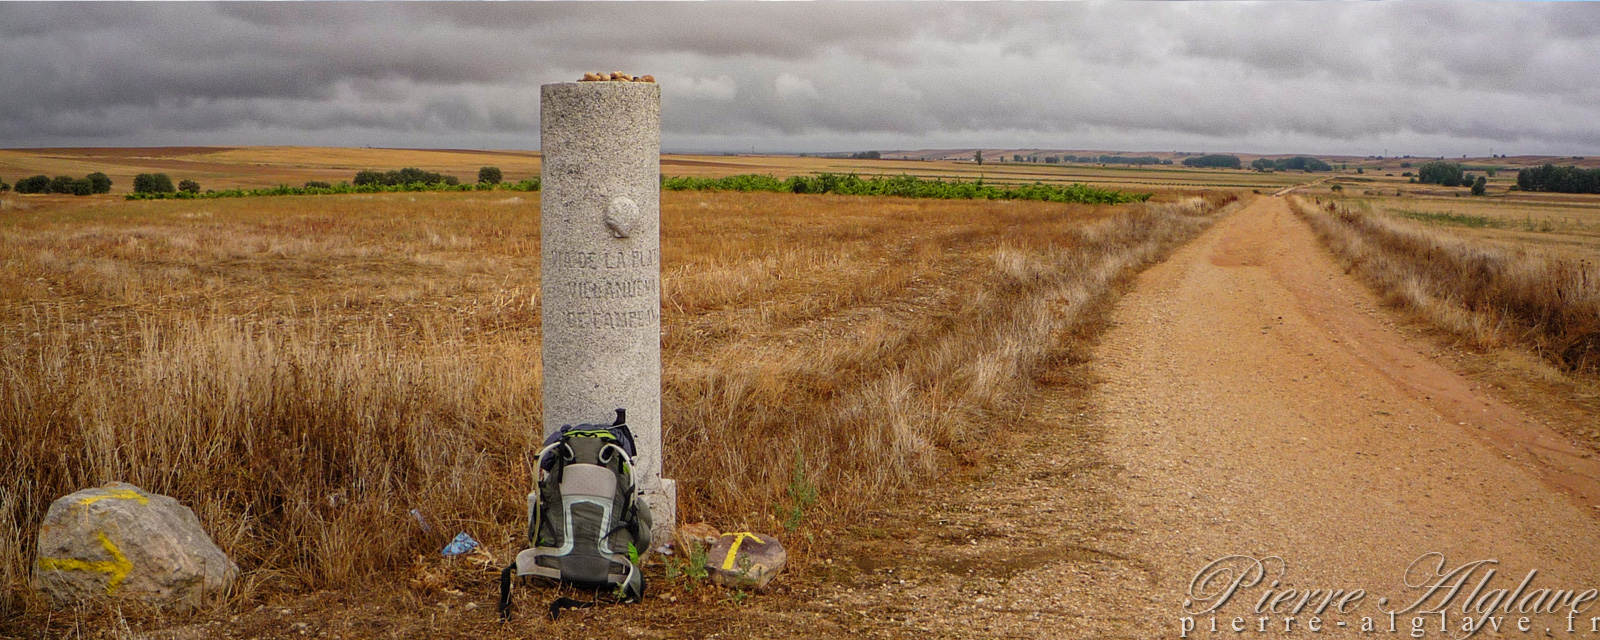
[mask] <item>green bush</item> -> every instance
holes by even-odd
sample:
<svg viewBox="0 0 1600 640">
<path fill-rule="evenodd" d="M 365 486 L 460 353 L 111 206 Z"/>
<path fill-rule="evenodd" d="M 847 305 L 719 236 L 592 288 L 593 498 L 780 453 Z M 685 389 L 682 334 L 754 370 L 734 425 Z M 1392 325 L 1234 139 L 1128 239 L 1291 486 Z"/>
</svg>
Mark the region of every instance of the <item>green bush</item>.
<svg viewBox="0 0 1600 640">
<path fill-rule="evenodd" d="M 332 189 L 333 187 L 330 183 L 323 181 L 307 181 L 304 185 L 304 189 Z"/>
<path fill-rule="evenodd" d="M 178 191 L 194 194 L 201 192 L 201 187 L 198 182 L 190 179 L 184 179 L 178 183 L 177 187 Z"/>
<path fill-rule="evenodd" d="M 502 182 L 503 176 L 499 168 L 491 166 L 486 166 L 479 169 L 478 174 L 478 182 L 481 184 L 498 184 Z"/>
<path fill-rule="evenodd" d="M 137 194 L 148 194 L 175 193 L 176 190 L 169 176 L 163 173 L 145 173 L 136 175 L 133 184 L 133 191 Z"/>
<path fill-rule="evenodd" d="M 444 175 L 436 172 L 428 172 L 412 166 L 395 171 L 382 172 L 374 170 L 364 170 L 357 173 L 353 181 L 356 186 L 378 185 L 383 186 L 393 186 L 417 184 L 430 185 L 458 185 L 459 181 L 456 177 Z"/>
<path fill-rule="evenodd" d="M 38 175 L 20 180 L 16 184 L 14 188 L 17 193 L 26 194 L 38 194 L 50 192 L 51 180 L 48 176 L 42 175 Z"/>
<path fill-rule="evenodd" d="M 83 196 L 87 196 L 94 193 L 94 183 L 87 178 L 79 178 L 72 181 L 69 187 L 69 191 L 72 195 Z"/>
<path fill-rule="evenodd" d="M 1421 164 L 1417 172 L 1417 179 L 1418 183 L 1437 184 L 1448 187 L 1461 186 L 1463 178 L 1463 167 L 1459 164 L 1434 161 Z"/>
<path fill-rule="evenodd" d="M 74 190 L 74 177 L 63 175 L 51 179 L 49 186 L 49 192 L 56 194 L 72 194 Z"/>
<path fill-rule="evenodd" d="M 11 186 L 0 179 L 0 193 L 8 192 L 11 188 Z"/>
<path fill-rule="evenodd" d="M 92 185 L 92 193 L 97 194 L 105 194 L 109 193 L 113 183 L 111 179 L 105 174 L 101 172 L 94 172 L 85 177 Z"/>
<path fill-rule="evenodd" d="M 1480 175 L 1473 184 L 1471 188 L 1471 194 L 1475 196 L 1481 196 L 1486 194 L 1486 177 Z"/>
</svg>

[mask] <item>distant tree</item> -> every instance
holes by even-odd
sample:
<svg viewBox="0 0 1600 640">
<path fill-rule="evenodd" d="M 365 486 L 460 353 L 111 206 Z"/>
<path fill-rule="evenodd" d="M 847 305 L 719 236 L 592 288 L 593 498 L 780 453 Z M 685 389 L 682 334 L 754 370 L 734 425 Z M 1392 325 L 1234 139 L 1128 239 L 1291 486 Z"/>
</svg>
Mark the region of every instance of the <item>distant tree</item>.
<svg viewBox="0 0 1600 640">
<path fill-rule="evenodd" d="M 0 193 L 8 192 L 11 188 L 11 186 L 0 179 Z"/>
<path fill-rule="evenodd" d="M 101 172 L 96 172 L 88 175 L 86 179 L 90 181 L 92 185 L 92 193 L 97 194 L 105 194 L 109 193 L 113 183 L 107 175 Z"/>
<path fill-rule="evenodd" d="M 1233 155 L 1212 154 L 1195 157 L 1187 158 L 1183 160 L 1182 164 L 1186 166 L 1195 167 L 1228 168 L 1241 168 L 1242 164 L 1239 158 Z"/>
<path fill-rule="evenodd" d="M 1044 158 L 1044 162 L 1052 164 L 1059 163 L 1060 159 L 1058 156 L 1047 156 Z"/>
<path fill-rule="evenodd" d="M 63 176 L 57 176 L 50 181 L 49 192 L 57 194 L 72 194 L 74 178 L 70 176 L 61 175 Z"/>
<path fill-rule="evenodd" d="M 185 179 L 178 182 L 177 189 L 180 191 L 190 193 L 199 193 L 201 190 L 201 186 L 198 182 L 191 179 Z"/>
<path fill-rule="evenodd" d="M 1358 174 L 1364 174 L 1364 168 L 1360 167 L 1357 167 L 1356 172 Z"/>
<path fill-rule="evenodd" d="M 48 193 L 50 190 L 51 179 L 43 174 L 19 180 L 14 187 L 16 192 L 22 194 L 35 194 Z"/>
<path fill-rule="evenodd" d="M 1314 172 L 1331 171 L 1333 167 L 1322 160 L 1308 156 L 1296 156 L 1289 158 L 1280 160 L 1279 168 L 1286 170 L 1300 170 L 1306 172 Z"/>
<path fill-rule="evenodd" d="M 370 185 L 380 185 L 385 184 L 384 177 L 384 173 L 376 170 L 362 170 L 357 173 L 353 180 L 353 184 L 357 186 Z"/>
<path fill-rule="evenodd" d="M 502 171 L 497 167 L 490 166 L 480 167 L 478 174 L 478 183 L 483 184 L 498 184 L 502 182 L 503 176 Z"/>
<path fill-rule="evenodd" d="M 133 193 L 174 193 L 176 190 L 169 176 L 163 173 L 146 173 L 136 175 L 133 184 Z"/>
<path fill-rule="evenodd" d="M 455 185 L 459 184 L 459 180 L 455 177 L 427 171 L 413 167 L 409 167 L 394 171 L 381 172 L 372 170 L 364 170 L 357 173 L 353 181 L 356 186 L 370 185 L 394 186 L 416 184 L 432 184 Z"/>
<path fill-rule="evenodd" d="M 73 180 L 70 186 L 70 193 L 79 196 L 86 196 L 94 193 L 94 183 L 86 177 Z"/>
<path fill-rule="evenodd" d="M 330 183 L 323 181 L 307 181 L 304 186 L 306 189 L 330 189 L 333 187 Z"/>
<path fill-rule="evenodd" d="M 1435 184 L 1449 187 L 1460 186 L 1463 174 L 1463 165 L 1438 161 L 1423 163 L 1418 169 L 1417 173 L 1418 183 Z"/>
<path fill-rule="evenodd" d="M 983 155 L 981 150 L 976 150 L 974 154 L 974 160 L 980 167 L 983 163 Z"/>
<path fill-rule="evenodd" d="M 1471 194 L 1474 196 L 1480 196 L 1485 195 L 1486 189 L 1486 177 L 1482 176 L 1479 176 L 1471 187 Z"/>
<path fill-rule="evenodd" d="M 1019 154 L 1013 154 L 1012 158 L 1014 162 L 1023 162 L 1023 158 L 1024 157 Z"/>
<path fill-rule="evenodd" d="M 1532 167 L 1520 170 L 1517 179 L 1517 189 L 1524 191 L 1543 191 L 1569 193 L 1600 193 L 1600 169 L 1584 169 L 1574 166 L 1557 167 L 1551 163 L 1538 167 Z M 22 184 L 20 180 L 16 189 L 22 193 Z"/>
<path fill-rule="evenodd" d="M 1402 167 L 1400 168 L 1411 168 L 1411 165 L 1412 166 L 1410 162 L 1402 162 L 1400 166 Z"/>
</svg>

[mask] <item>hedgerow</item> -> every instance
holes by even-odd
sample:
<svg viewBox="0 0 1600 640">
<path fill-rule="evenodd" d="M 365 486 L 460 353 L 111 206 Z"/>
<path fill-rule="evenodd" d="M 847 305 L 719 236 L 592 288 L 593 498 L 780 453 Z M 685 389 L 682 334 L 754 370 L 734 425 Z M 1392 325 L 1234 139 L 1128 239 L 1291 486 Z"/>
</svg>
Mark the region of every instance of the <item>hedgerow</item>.
<svg viewBox="0 0 1600 640">
<path fill-rule="evenodd" d="M 1092 204 L 1116 204 L 1148 200 L 1152 195 L 1147 193 L 1131 193 L 1102 189 L 1080 184 L 1060 185 L 1038 183 L 1022 185 L 1003 185 L 985 184 L 981 178 L 975 181 L 933 179 L 927 180 L 910 175 L 861 177 L 856 174 L 823 173 L 811 176 L 792 176 L 784 180 L 770 175 L 748 174 L 718 178 L 662 177 L 662 188 L 666 190 L 704 190 L 759 191 L 799 193 L 909 197 L 914 198 L 1024 200 Z"/>
<path fill-rule="evenodd" d="M 373 184 L 356 185 L 346 182 L 332 184 L 312 182 L 303 187 L 284 185 L 269 188 L 214 190 L 201 193 L 180 192 L 174 193 L 135 193 L 125 196 L 130 200 L 195 199 L 279 196 L 362 194 L 406 192 L 453 192 L 503 190 L 518 191 L 538 191 L 541 187 L 539 178 L 535 178 L 514 183 L 483 184 L 410 183 L 393 185 Z"/>
<path fill-rule="evenodd" d="M 719 178 L 661 177 L 661 189 L 673 191 L 696 190 L 755 191 L 807 194 L 825 194 L 951 199 L 1030 200 L 1084 204 L 1116 204 L 1147 201 L 1152 194 L 1107 190 L 1080 184 L 1060 185 L 1039 183 L 1018 185 L 987 184 L 982 180 L 926 180 L 910 175 L 863 177 L 853 174 L 824 173 L 811 176 L 792 176 L 784 180 L 770 175 L 746 174 Z M 327 187 L 317 186 L 294 187 L 286 185 L 268 188 L 219 190 L 200 193 L 136 193 L 125 196 L 130 200 L 227 198 L 245 197 L 356 194 L 403 192 L 450 192 L 499 190 L 540 191 L 541 181 L 535 178 L 514 183 L 488 184 L 409 183 L 396 185 L 339 183 Z"/>
</svg>

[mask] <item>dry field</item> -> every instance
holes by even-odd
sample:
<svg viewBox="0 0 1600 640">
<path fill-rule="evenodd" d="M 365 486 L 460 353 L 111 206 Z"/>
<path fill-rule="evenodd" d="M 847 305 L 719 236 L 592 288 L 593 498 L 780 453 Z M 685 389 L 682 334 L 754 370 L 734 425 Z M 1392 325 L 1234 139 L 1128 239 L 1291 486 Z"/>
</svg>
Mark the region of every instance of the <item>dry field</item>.
<svg viewBox="0 0 1600 640">
<path fill-rule="evenodd" d="M 1528 248 L 1554 252 L 1580 259 L 1600 256 L 1600 196 L 1571 194 L 1533 193 L 1511 193 L 1496 197 L 1374 197 L 1351 200 L 1350 206 L 1419 222 L 1468 237 L 1483 240 L 1504 248 Z"/>
<path fill-rule="evenodd" d="M 359 588 L 376 577 L 395 584 L 457 530 L 469 530 L 504 559 L 517 549 L 534 435 L 540 431 L 538 194 L 481 192 L 127 202 L 103 197 L 7 196 L 0 220 L 0 456 L 0 630 L 39 628 L 43 612 L 27 592 L 35 527 L 49 501 L 70 491 L 116 479 L 175 496 L 193 507 L 222 547 L 247 570 L 236 607 L 276 594 Z M 905 487 L 983 465 L 985 448 L 1050 364 L 1079 357 L 1121 282 L 1209 224 L 1226 195 L 1118 207 L 767 194 L 663 193 L 664 406 L 667 474 L 679 480 L 683 517 L 729 528 L 790 531 L 802 570 L 813 533 L 858 514 Z M 407 513 L 413 508 L 434 525 L 426 535 Z M 461 166 L 510 162 L 473 158 Z"/>
</svg>

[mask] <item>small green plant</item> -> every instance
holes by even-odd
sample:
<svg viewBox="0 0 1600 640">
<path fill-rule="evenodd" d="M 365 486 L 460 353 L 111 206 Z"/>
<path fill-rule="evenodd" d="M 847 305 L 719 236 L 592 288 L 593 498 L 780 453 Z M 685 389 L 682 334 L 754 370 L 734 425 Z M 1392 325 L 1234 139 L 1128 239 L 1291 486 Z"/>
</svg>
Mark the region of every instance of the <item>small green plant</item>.
<svg viewBox="0 0 1600 640">
<path fill-rule="evenodd" d="M 691 544 L 687 554 L 683 557 L 668 557 L 665 563 L 666 577 L 670 580 L 677 580 L 681 577 L 686 579 L 684 583 L 684 591 L 692 592 L 696 584 L 707 579 L 709 573 L 706 566 L 709 558 L 709 549 L 702 544 Z"/>
<path fill-rule="evenodd" d="M 787 490 L 789 501 L 787 505 L 780 507 L 780 514 L 785 528 L 791 531 L 799 527 L 803 520 L 805 510 L 815 504 L 819 498 L 817 488 L 806 474 L 803 456 L 798 450 L 795 455 L 793 474 Z"/>
<path fill-rule="evenodd" d="M 736 605 L 741 603 L 749 597 L 750 593 L 742 589 L 733 589 L 728 593 L 727 598 L 729 601 Z"/>
</svg>

